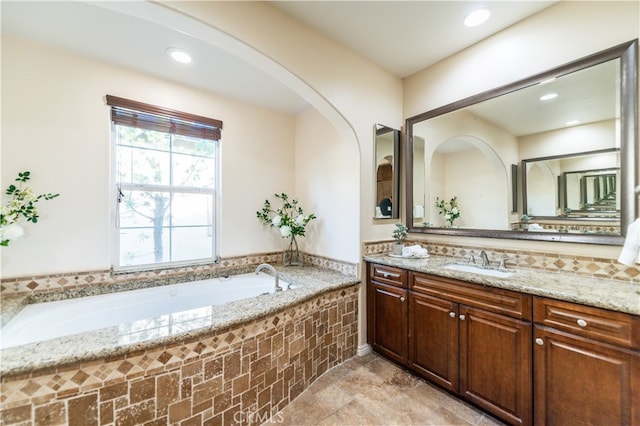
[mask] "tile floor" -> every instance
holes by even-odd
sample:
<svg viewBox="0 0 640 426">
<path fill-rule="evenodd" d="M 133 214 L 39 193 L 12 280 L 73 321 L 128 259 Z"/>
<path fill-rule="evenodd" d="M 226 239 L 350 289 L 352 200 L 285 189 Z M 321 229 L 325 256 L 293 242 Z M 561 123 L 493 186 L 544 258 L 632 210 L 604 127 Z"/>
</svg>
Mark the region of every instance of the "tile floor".
<svg viewBox="0 0 640 426">
<path fill-rule="evenodd" d="M 372 353 L 364 356 L 357 356 L 332 369 L 319 378 L 313 385 L 264 425 L 341 425 L 465 425 L 499 426 L 503 424 L 492 417 L 436 388 L 423 380 L 409 374 L 376 354 Z"/>
</svg>

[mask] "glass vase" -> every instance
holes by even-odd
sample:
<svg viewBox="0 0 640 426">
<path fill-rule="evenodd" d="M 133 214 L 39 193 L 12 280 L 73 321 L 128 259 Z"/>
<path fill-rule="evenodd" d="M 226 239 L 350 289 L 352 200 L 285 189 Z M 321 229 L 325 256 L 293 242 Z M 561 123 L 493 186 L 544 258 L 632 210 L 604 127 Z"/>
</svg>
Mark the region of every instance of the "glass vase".
<svg viewBox="0 0 640 426">
<path fill-rule="evenodd" d="M 299 250 L 297 242 L 293 235 L 283 250 L 283 255 L 282 262 L 284 266 L 303 266 L 303 262 L 302 255 Z"/>
</svg>

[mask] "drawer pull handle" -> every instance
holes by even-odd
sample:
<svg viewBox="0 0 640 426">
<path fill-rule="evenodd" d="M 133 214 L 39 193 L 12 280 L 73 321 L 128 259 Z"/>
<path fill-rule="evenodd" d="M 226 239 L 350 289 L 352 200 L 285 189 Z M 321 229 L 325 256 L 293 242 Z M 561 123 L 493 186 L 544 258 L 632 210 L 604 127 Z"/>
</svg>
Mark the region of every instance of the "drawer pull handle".
<svg viewBox="0 0 640 426">
<path fill-rule="evenodd" d="M 536 338 L 535 341 L 536 344 L 541 346 L 544 345 L 544 342 L 542 338 Z"/>
<path fill-rule="evenodd" d="M 587 326 L 587 322 L 583 319 L 579 319 L 578 318 L 577 323 L 580 327 L 585 327 Z"/>
<path fill-rule="evenodd" d="M 405 301 L 405 297 L 400 297 L 400 301 L 403 302 Z"/>
<path fill-rule="evenodd" d="M 454 313 L 453 311 L 449 313 L 449 315 L 451 318 L 455 318 L 456 315 L 455 312 Z"/>
<path fill-rule="evenodd" d="M 400 276 L 397 274 L 387 272 L 383 271 L 380 271 L 380 274 L 385 278 L 396 278 Z"/>
<path fill-rule="evenodd" d="M 461 314 L 459 317 L 460 320 L 464 321 L 466 319 L 465 315 Z"/>
</svg>

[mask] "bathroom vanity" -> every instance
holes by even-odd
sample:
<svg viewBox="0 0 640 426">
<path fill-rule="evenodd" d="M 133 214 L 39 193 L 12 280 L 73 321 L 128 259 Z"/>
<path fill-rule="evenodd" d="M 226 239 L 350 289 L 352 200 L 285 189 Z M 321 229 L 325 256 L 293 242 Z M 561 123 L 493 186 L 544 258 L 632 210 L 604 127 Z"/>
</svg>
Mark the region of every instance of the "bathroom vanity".
<svg viewBox="0 0 640 426">
<path fill-rule="evenodd" d="M 383 255 L 367 256 L 367 340 L 376 352 L 510 424 L 640 424 L 640 299 L 637 285 L 559 274 L 519 270 L 506 278 L 448 269 L 451 259 L 396 259 Z M 612 297 L 603 297 L 604 286 L 616 286 Z"/>
</svg>

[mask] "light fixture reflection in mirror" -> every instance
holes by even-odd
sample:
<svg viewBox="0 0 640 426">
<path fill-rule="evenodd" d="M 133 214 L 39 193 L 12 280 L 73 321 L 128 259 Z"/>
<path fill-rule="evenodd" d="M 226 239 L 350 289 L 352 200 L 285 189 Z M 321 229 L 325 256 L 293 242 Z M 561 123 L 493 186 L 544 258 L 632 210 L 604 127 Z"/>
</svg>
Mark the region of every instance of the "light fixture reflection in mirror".
<svg viewBox="0 0 640 426">
<path fill-rule="evenodd" d="M 626 228 L 635 218 L 637 211 L 634 189 L 636 184 L 637 130 L 637 41 L 635 40 L 535 76 L 407 119 L 407 192 L 406 207 L 409 231 L 435 234 L 621 245 Z M 551 169 L 547 164 L 530 164 L 542 180 L 535 182 L 539 187 L 529 187 L 523 162 L 520 183 L 511 166 L 526 159 L 561 157 L 568 159 L 581 153 L 618 149 L 619 163 L 615 166 L 579 168 L 586 173 L 581 177 L 583 198 L 592 192 L 592 201 L 584 200 L 580 209 L 571 208 L 560 194 L 565 186 L 562 168 Z M 444 227 L 434 204 L 436 197 L 447 199 L 457 196 L 461 214 L 456 227 Z M 606 206 L 596 206 L 595 193 L 605 187 L 610 189 L 615 182 L 615 209 L 605 214 Z M 533 220 L 546 221 L 535 227 L 524 227 L 521 219 L 525 213 L 535 213 Z M 526 193 L 549 195 L 540 207 Z M 558 94 L 553 100 L 541 101 L 539 97 L 552 92 Z M 608 175 L 604 177 L 588 176 L 589 173 Z M 422 217 L 415 212 L 424 206 Z M 604 219 L 614 223 L 603 227 Z M 601 173 L 590 173 L 600 169 L 607 169 Z M 515 190 L 522 183 L 522 191 Z"/>
<path fill-rule="evenodd" d="M 374 145 L 375 151 L 375 195 L 374 218 L 379 219 L 399 219 L 399 166 L 400 144 L 400 131 L 380 124 L 376 124 L 375 129 L 375 141 Z"/>
</svg>

